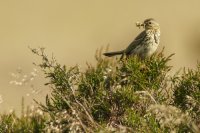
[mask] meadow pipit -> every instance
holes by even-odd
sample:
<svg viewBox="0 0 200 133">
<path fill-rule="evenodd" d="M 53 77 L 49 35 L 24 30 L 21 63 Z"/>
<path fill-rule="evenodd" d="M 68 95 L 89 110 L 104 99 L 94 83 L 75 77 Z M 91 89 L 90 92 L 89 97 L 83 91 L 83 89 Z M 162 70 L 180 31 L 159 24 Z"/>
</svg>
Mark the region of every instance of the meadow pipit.
<svg viewBox="0 0 200 133">
<path fill-rule="evenodd" d="M 123 58 L 123 55 L 127 56 L 127 57 L 135 55 L 139 56 L 142 60 L 143 59 L 152 55 L 156 50 L 159 44 L 160 40 L 160 29 L 159 24 L 154 20 L 156 19 L 150 18 L 150 19 L 146 19 L 142 24 L 138 23 L 136 24 L 139 28 L 140 26 L 144 27 L 144 31 L 141 32 L 128 47 L 124 50 L 119 51 L 111 52 L 104 53 L 104 55 L 109 57 L 117 55 L 122 55 Z"/>
</svg>

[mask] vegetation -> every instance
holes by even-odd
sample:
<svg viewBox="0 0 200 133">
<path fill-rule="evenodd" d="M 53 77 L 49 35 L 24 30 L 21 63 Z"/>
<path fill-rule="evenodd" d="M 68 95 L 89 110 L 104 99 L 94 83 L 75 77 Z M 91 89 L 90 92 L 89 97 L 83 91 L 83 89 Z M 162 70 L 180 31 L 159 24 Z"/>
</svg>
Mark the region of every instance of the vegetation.
<svg viewBox="0 0 200 133">
<path fill-rule="evenodd" d="M 96 66 L 93 66 L 87 63 L 87 69 L 83 72 L 81 72 L 79 66 L 75 66 L 69 68 L 64 65 L 59 64 L 54 57 L 48 58 L 43 49 L 31 49 L 33 53 L 41 57 L 43 62 L 37 65 L 41 68 L 49 82 L 45 84 L 51 88 L 51 94 L 46 96 L 46 103 L 44 104 L 37 102 L 39 107 L 26 113 L 26 117 L 23 115 L 19 119 L 14 113 L 8 114 L 4 114 L 0 116 L 0 132 L 38 132 L 97 132 L 146 132 L 153 133 L 162 132 L 166 133 L 171 132 L 200 132 L 200 64 L 197 64 L 197 69 L 193 70 L 190 69 L 171 75 L 170 71 L 172 67 L 168 65 L 172 55 L 165 57 L 162 52 L 144 60 L 141 60 L 136 57 L 121 60 L 101 57 L 101 50 L 97 52 L 95 57 L 97 61 Z M 36 113 L 39 108 L 43 115 Z"/>
</svg>

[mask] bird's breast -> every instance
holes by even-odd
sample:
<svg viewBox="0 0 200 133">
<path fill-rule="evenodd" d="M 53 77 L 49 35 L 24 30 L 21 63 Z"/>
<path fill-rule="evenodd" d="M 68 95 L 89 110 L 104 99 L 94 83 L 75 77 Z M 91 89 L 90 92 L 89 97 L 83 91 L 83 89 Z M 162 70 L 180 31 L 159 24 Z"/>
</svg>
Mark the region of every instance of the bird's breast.
<svg viewBox="0 0 200 133">
<path fill-rule="evenodd" d="M 150 56 L 157 50 L 160 40 L 160 32 L 156 32 L 152 30 L 148 30 L 144 33 L 146 34 L 142 41 L 130 52 L 132 56 L 133 55 L 137 55 L 141 58 L 143 59 Z"/>
<path fill-rule="evenodd" d="M 145 40 L 144 45 L 146 45 L 145 52 L 143 53 L 147 55 L 144 56 L 151 56 L 157 49 L 160 42 L 160 34 L 154 34 L 156 33 L 152 34 L 148 36 L 146 42 Z"/>
</svg>

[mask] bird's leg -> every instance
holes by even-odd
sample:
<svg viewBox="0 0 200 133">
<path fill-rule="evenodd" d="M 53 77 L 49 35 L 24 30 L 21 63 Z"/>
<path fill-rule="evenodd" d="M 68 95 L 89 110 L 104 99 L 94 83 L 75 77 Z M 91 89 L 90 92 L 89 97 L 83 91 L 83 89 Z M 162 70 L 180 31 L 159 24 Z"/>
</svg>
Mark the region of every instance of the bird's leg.
<svg viewBox="0 0 200 133">
<path fill-rule="evenodd" d="M 120 59 L 121 60 L 125 60 L 127 57 L 128 56 L 124 53 L 123 53 Z"/>
</svg>

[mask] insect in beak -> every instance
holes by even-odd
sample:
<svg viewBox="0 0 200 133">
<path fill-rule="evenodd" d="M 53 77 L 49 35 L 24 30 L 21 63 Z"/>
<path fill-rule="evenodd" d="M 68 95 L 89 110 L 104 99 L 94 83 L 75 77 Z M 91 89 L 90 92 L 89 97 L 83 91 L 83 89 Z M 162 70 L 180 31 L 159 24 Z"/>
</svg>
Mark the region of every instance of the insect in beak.
<svg viewBox="0 0 200 133">
<path fill-rule="evenodd" d="M 145 27 L 145 24 L 143 23 L 141 24 L 140 25 L 140 26 Z"/>
<path fill-rule="evenodd" d="M 136 26 L 140 28 L 141 26 L 144 27 L 146 25 L 144 23 L 136 22 Z"/>
</svg>

